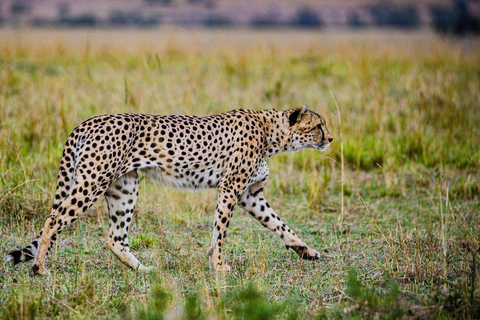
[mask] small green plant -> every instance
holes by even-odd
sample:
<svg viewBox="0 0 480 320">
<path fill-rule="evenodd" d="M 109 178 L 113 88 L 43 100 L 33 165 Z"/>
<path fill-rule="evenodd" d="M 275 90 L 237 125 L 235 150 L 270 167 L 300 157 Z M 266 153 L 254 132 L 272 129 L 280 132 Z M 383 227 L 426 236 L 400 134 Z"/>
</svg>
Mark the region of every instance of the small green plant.
<svg viewBox="0 0 480 320">
<path fill-rule="evenodd" d="M 39 305 L 41 305 L 42 300 L 42 296 L 37 294 L 29 289 L 23 282 L 19 287 L 12 288 L 10 297 L 5 304 L 0 304 L 1 306 L 0 318 L 13 320 L 18 319 L 35 319 L 37 315 Z"/>
<path fill-rule="evenodd" d="M 188 294 L 185 298 L 185 319 L 192 320 L 201 320 L 206 318 L 206 316 L 203 310 L 202 311 L 202 306 L 200 298 L 198 294 Z"/>
<path fill-rule="evenodd" d="M 148 248 L 157 243 L 158 243 L 158 238 L 150 235 L 142 234 L 140 234 L 131 240 L 130 246 L 133 250 L 137 250 L 141 248 Z"/>
<path fill-rule="evenodd" d="M 401 302 L 399 285 L 395 282 L 390 280 L 386 282 L 386 290 L 380 290 L 374 287 L 367 287 L 362 285 L 355 270 L 348 271 L 347 286 L 346 292 L 356 304 L 356 308 L 352 310 L 352 316 L 359 316 L 362 318 L 372 319 L 381 315 L 382 318 L 389 319 L 400 319 L 405 314 Z"/>
<path fill-rule="evenodd" d="M 234 319 L 259 319 L 273 319 L 279 317 L 283 319 L 296 319 L 300 311 L 295 303 L 291 301 L 287 301 L 280 303 L 268 298 L 265 293 L 258 289 L 256 284 L 250 282 L 246 287 L 234 290 L 225 294 L 219 308 L 226 311 L 232 315 Z"/>
<path fill-rule="evenodd" d="M 140 310 L 137 316 L 138 320 L 160 320 L 165 318 L 165 314 L 172 300 L 172 294 L 167 291 L 161 284 L 157 283 L 152 287 L 149 300 L 146 307 Z"/>
<path fill-rule="evenodd" d="M 236 319 L 269 319 L 274 317 L 279 312 L 279 306 L 273 303 L 270 303 L 257 288 L 252 282 L 246 288 L 234 291 L 224 296 L 223 304 L 224 308 L 229 309 Z"/>
</svg>

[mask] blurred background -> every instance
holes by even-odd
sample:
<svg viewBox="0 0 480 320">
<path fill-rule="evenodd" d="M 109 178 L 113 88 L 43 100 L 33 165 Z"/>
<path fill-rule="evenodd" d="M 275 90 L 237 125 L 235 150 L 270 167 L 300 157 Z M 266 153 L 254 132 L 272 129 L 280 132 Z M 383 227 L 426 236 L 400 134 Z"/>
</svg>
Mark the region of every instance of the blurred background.
<svg viewBox="0 0 480 320">
<path fill-rule="evenodd" d="M 356 29 L 373 27 L 411 29 L 429 27 L 440 33 L 461 34 L 480 33 L 480 0 L 426 0 L 416 1 L 342 0 L 338 1 L 324 0 L 278 0 L 274 1 L 262 0 L 145 0 L 89 1 L 67 0 L 0 0 L 0 23 L 9 26 L 24 26 L 65 28 L 82 27 L 110 28 L 125 27 L 147 28 L 162 25 L 244 28 L 316 28 L 331 27 Z"/>
</svg>

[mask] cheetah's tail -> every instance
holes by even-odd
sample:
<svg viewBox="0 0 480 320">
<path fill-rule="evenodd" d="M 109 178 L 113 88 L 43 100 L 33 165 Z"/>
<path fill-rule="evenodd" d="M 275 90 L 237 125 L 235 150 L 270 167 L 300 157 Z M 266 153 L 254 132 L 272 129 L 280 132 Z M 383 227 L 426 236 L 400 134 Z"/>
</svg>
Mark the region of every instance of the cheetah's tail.
<svg viewBox="0 0 480 320">
<path fill-rule="evenodd" d="M 12 261 L 14 266 L 22 262 L 28 261 L 33 259 L 36 258 L 38 245 L 39 237 L 27 246 L 22 249 L 13 251 L 8 254 L 6 258 L 6 262 Z"/>
</svg>

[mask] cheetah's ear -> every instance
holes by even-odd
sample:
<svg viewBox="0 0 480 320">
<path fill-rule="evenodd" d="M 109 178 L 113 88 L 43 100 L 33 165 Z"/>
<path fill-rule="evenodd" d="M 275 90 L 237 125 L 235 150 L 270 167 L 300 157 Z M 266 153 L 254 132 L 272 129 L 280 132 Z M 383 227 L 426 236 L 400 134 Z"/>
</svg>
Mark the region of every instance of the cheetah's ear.
<svg viewBox="0 0 480 320">
<path fill-rule="evenodd" d="M 289 116 L 289 122 L 290 126 L 292 126 L 296 123 L 299 122 L 303 114 L 307 111 L 307 108 L 304 104 L 303 106 L 294 110 Z"/>
</svg>

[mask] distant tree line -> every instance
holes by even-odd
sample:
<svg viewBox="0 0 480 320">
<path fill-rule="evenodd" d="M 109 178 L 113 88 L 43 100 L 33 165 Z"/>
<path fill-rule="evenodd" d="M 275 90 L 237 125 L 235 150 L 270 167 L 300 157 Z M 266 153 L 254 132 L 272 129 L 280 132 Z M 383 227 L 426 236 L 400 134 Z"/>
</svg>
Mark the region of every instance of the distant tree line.
<svg viewBox="0 0 480 320">
<path fill-rule="evenodd" d="M 145 27 L 158 25 L 160 23 L 159 18 L 145 17 L 141 10 L 131 11 L 113 10 L 109 15 L 107 20 L 99 20 L 94 13 L 72 14 L 68 3 L 63 3 L 58 6 L 58 18 L 52 21 L 39 20 L 39 19 L 32 21 L 35 26 L 52 26 L 71 27 L 86 27 L 109 26 L 134 26 Z"/>
<path fill-rule="evenodd" d="M 448 4 L 439 4 L 433 5 L 428 9 L 432 20 L 432 26 L 435 31 L 443 34 L 462 35 L 473 33 L 480 33 L 480 17 L 473 14 L 466 0 L 455 0 Z M 410 4 L 404 5 L 388 2 L 380 2 L 370 7 L 370 12 L 373 24 L 378 27 L 391 27 L 408 29 L 419 27 L 421 23 L 417 8 L 416 6 Z M 354 28 L 364 27 L 369 24 L 355 12 L 349 15 L 349 25 Z"/>
<path fill-rule="evenodd" d="M 430 8 L 433 22 L 433 26 L 436 31 L 443 34 L 465 35 L 473 33 L 477 34 L 480 33 L 480 17 L 473 15 L 470 10 L 466 1 L 460 0 L 456 0 L 450 5 L 435 5 Z"/>
<path fill-rule="evenodd" d="M 283 21 L 279 20 L 275 12 L 271 12 L 267 14 L 254 16 L 250 22 L 251 27 L 261 28 L 280 27 L 278 26 L 288 27 L 311 28 L 319 28 L 324 24 L 318 12 L 308 7 L 301 7 L 297 12 L 295 16 L 289 21 Z"/>
<path fill-rule="evenodd" d="M 408 5 L 402 5 L 387 2 L 383 3 L 379 3 L 371 6 L 370 11 L 374 25 L 380 27 L 412 28 L 416 28 L 420 25 L 420 21 L 416 6 L 410 4 Z"/>
<path fill-rule="evenodd" d="M 366 11 L 370 14 L 371 20 L 367 21 L 358 11 L 351 11 L 348 15 L 348 25 L 352 28 L 363 28 L 371 25 L 382 28 L 392 28 L 411 29 L 421 27 L 421 20 L 416 6 L 412 4 L 400 4 L 387 1 L 388 2 L 379 2 L 368 7 Z M 451 4 L 433 5 L 428 9 L 432 19 L 432 25 L 435 31 L 444 34 L 464 35 L 471 33 L 480 33 L 480 17 L 474 15 L 471 11 L 466 0 L 454 0 Z M 305 6 L 298 11 L 296 17 L 289 22 L 280 21 L 275 13 L 271 13 L 254 17 L 250 23 L 251 26 L 259 28 L 267 28 L 283 26 L 290 26 L 308 28 L 318 28 L 324 25 L 318 12 Z"/>
<path fill-rule="evenodd" d="M 383 28 L 393 28 L 412 29 L 421 26 L 422 22 L 416 4 L 404 4 L 400 2 L 378 1 L 377 3 L 361 9 L 352 9 L 348 14 L 348 25 L 352 28 L 361 28 L 372 26 Z M 33 24 L 38 26 L 47 25 L 78 27 L 113 26 L 136 26 L 145 27 L 158 25 L 162 21 L 157 17 L 147 17 L 142 10 L 126 11 L 117 8 L 111 12 L 107 20 L 99 20 L 94 13 L 72 14 L 68 3 L 59 4 L 57 20 L 34 20 Z M 480 33 L 480 17 L 472 12 L 469 5 L 469 1 L 479 1 L 477 0 L 453 0 L 448 4 L 435 4 L 429 7 L 433 27 L 435 31 L 443 34 L 464 35 L 474 33 Z M 256 15 L 250 20 L 249 25 L 255 28 L 294 27 L 301 28 L 320 28 L 326 24 L 322 20 L 320 12 L 310 7 L 301 7 L 290 20 L 281 19 L 275 11 L 269 13 Z M 213 13 L 200 22 L 206 27 L 226 27 L 234 24 L 231 17 L 217 13 Z M 9 12 L 13 18 L 13 22 L 17 24 L 30 9 L 31 3 L 21 0 L 12 2 Z M 143 0 L 150 5 L 170 6 L 174 4 L 176 0 Z M 207 8 L 214 8 L 217 0 L 188 0 L 188 2 L 201 4 Z M 0 24 L 4 15 L 0 11 Z"/>
</svg>

